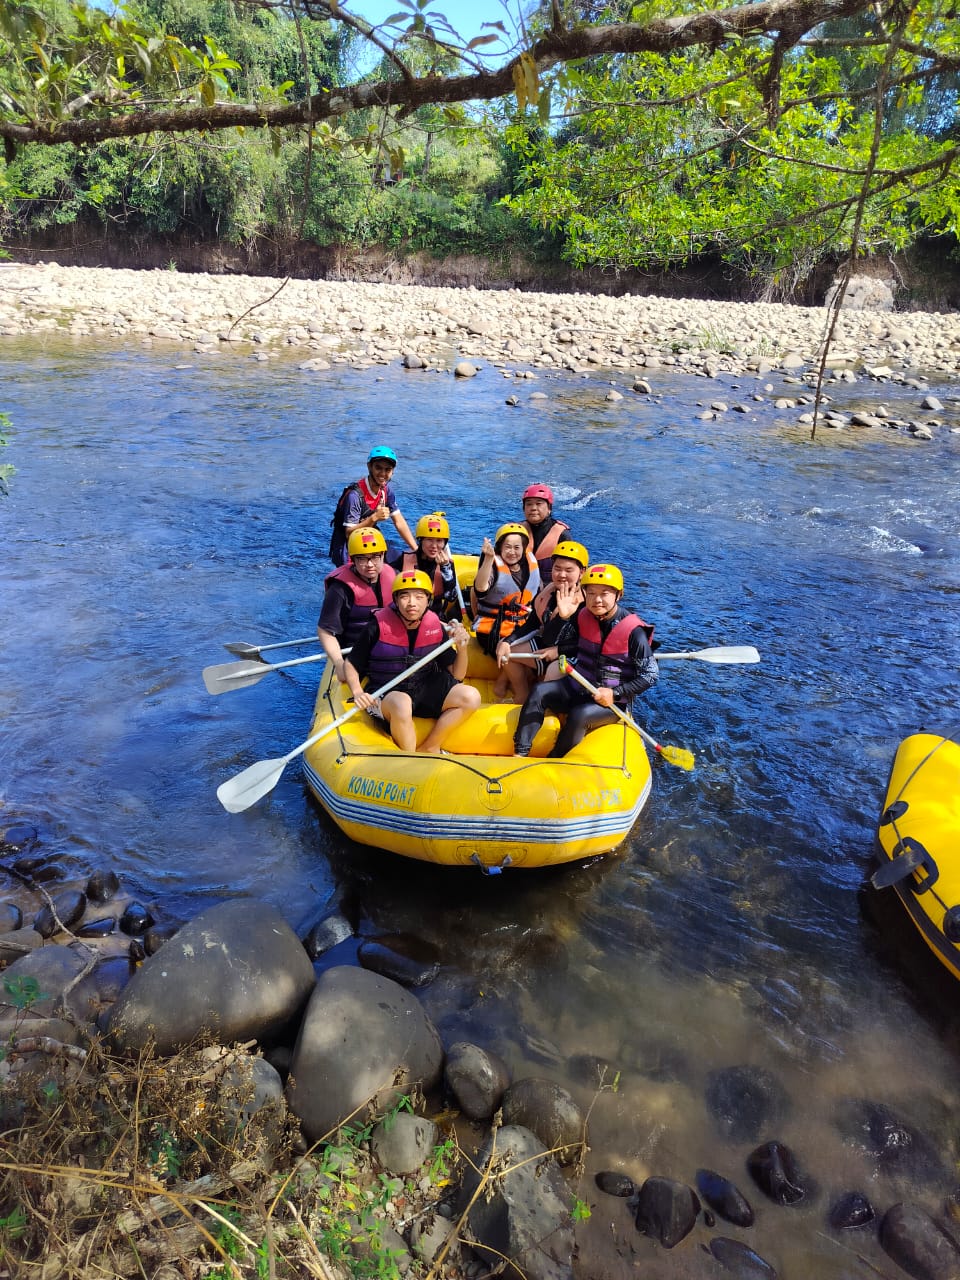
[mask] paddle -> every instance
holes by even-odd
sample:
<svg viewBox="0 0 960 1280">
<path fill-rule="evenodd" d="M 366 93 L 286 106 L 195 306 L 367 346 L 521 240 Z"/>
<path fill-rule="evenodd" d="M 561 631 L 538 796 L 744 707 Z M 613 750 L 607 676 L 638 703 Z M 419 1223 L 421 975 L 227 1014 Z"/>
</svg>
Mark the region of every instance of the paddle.
<svg viewBox="0 0 960 1280">
<path fill-rule="evenodd" d="M 242 658 L 256 658 L 260 653 L 279 648 L 299 645 L 309 643 L 319 643 L 318 637 L 315 632 L 312 636 L 281 642 L 257 646 L 242 642 L 225 643 L 226 650 Z"/>
<path fill-rule="evenodd" d="M 358 713 L 361 709 L 356 705 L 283 757 L 259 761 L 221 784 L 217 790 L 217 797 L 228 812 L 235 813 L 245 811 L 274 788 L 288 763 Z M 450 639 L 434 649 L 371 695 L 374 699 L 379 699 L 454 644 L 454 640 Z"/>
<path fill-rule="evenodd" d="M 669 745 L 665 746 L 658 743 L 655 738 L 638 725 L 631 716 L 620 710 L 615 704 L 610 709 L 626 724 L 634 729 L 648 745 L 652 747 L 669 763 L 688 771 L 694 769 L 695 759 L 693 753 L 686 749 Z M 561 674 L 570 676 L 593 695 L 599 690 L 570 665 L 566 657 L 560 656 L 559 663 Z"/>
<path fill-rule="evenodd" d="M 654 656 L 658 661 L 681 659 L 690 659 L 719 664 L 744 664 L 757 663 L 761 660 L 758 650 L 751 646 L 728 646 L 702 649 L 698 651 L 682 652 L 655 652 Z"/>
<path fill-rule="evenodd" d="M 277 671 L 303 664 L 326 660 L 326 652 L 306 657 L 275 664 L 253 661 L 219 664 L 205 668 L 202 673 L 203 679 L 208 692 L 217 694 L 254 685 L 271 672 Z"/>
</svg>

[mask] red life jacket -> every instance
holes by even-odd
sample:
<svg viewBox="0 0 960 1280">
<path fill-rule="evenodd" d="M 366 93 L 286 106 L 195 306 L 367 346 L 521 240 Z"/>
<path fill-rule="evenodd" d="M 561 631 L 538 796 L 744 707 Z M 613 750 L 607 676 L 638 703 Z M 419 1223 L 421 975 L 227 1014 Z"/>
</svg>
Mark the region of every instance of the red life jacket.
<svg viewBox="0 0 960 1280">
<path fill-rule="evenodd" d="M 637 627 L 643 628 L 650 642 L 655 628 L 630 612 L 615 623 L 603 643 L 598 619 L 585 607 L 577 616 L 579 638 L 576 668 L 583 676 L 599 687 L 615 688 L 631 678 L 633 674 L 629 651 L 630 637 Z"/>
<path fill-rule="evenodd" d="M 409 550 L 403 554 L 402 572 L 417 570 L 421 568 L 417 552 Z M 440 599 L 444 592 L 444 584 L 439 565 L 437 565 L 433 575 L 433 591 L 434 599 Z"/>
<path fill-rule="evenodd" d="M 349 616 L 344 632 L 338 639 L 342 647 L 351 646 L 361 635 L 374 612 L 382 607 L 382 600 L 389 600 L 395 573 L 386 563 L 381 568 L 378 581 L 381 595 L 379 600 L 374 585 L 359 577 L 349 563 L 331 572 L 324 581 L 328 584 L 333 580 L 344 583 L 352 593 L 353 599 Z"/>
<path fill-rule="evenodd" d="M 526 615 L 527 608 L 542 585 L 536 558 L 527 550 L 526 557 L 529 573 L 526 586 L 519 590 L 508 566 L 498 558 L 495 562 L 496 575 L 489 590 L 480 598 L 475 590 L 471 591 L 472 608 L 476 619 L 475 630 L 478 634 L 489 634 L 503 605 L 503 612 L 500 623 L 500 638 L 507 639 Z"/>
<path fill-rule="evenodd" d="M 557 546 L 569 529 L 570 525 L 556 519 L 534 553 L 541 572 L 541 578 L 545 581 L 549 580 L 553 554 Z M 529 522 L 523 521 L 524 525 L 530 533 L 530 545 L 532 549 L 534 540 L 533 530 Z"/>
<path fill-rule="evenodd" d="M 377 688 L 405 670 L 444 642 L 445 634 L 439 618 L 432 610 L 428 609 L 421 620 L 411 649 L 409 632 L 393 605 L 376 611 L 373 615 L 378 624 L 379 634 L 370 651 L 367 673 L 372 687 Z"/>
</svg>

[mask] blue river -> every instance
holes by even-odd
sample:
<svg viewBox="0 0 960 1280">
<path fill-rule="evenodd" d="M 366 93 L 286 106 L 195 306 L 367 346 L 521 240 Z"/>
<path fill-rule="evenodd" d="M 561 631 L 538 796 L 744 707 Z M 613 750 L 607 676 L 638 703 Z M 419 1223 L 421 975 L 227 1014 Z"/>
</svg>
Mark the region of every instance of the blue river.
<svg viewBox="0 0 960 1280">
<path fill-rule="evenodd" d="M 229 354 L 1 340 L 2 409 L 11 415 L 11 494 L 0 502 L 4 637 L 0 652 L 0 827 L 29 820 L 72 877 L 112 865 L 132 891 L 179 919 L 234 894 L 273 902 L 297 929 L 307 927 L 336 889 L 356 902 L 363 936 L 410 935 L 441 962 L 440 978 L 420 993 L 447 1044 L 466 1037 L 498 1049 L 515 1070 L 582 1087 L 584 1054 L 598 1055 L 622 1070 L 618 1091 L 602 1090 L 591 1113 L 591 1166 L 686 1179 L 705 1164 L 746 1185 L 745 1148 L 722 1138 L 704 1100 L 710 1072 L 741 1064 L 773 1073 L 792 1102 L 776 1133 L 816 1175 L 820 1199 L 795 1211 L 766 1204 L 746 1240 L 786 1276 L 859 1276 L 851 1250 L 824 1227 L 830 1198 L 857 1187 L 881 1210 L 905 1197 L 935 1208 L 945 1189 L 879 1177 L 835 1120 L 846 1100 L 868 1097 L 922 1128 L 951 1160 L 960 1111 L 956 990 L 915 947 L 905 915 L 864 913 L 862 892 L 891 761 L 900 738 L 919 729 L 956 732 L 960 718 L 960 436 L 941 427 L 927 444 L 890 430 L 810 431 L 773 407 L 780 377 L 706 380 L 657 371 L 657 396 L 605 402 L 609 381 L 566 374 L 515 383 L 487 365 L 473 381 L 390 368 L 307 374 L 285 359 L 265 363 Z M 669 650 L 749 643 L 763 654 L 756 667 L 670 662 L 637 711 L 652 734 L 696 752 L 693 774 L 657 763 L 651 802 L 623 849 L 592 865 L 490 878 L 405 861 L 346 842 L 316 806 L 292 764 L 267 802 L 231 817 L 216 802 L 216 785 L 255 760 L 283 755 L 306 738 L 319 668 L 307 665 L 220 698 L 205 694 L 200 669 L 230 659 L 222 645 L 310 635 L 320 609 L 332 504 L 377 441 L 400 454 L 395 484 L 407 520 L 439 507 L 450 517 L 453 550 L 476 551 L 483 536 L 520 513 L 519 492 L 534 479 L 553 485 L 560 514 L 595 557 L 623 566 L 628 598 Z M 883 402 L 916 413 L 920 393 L 863 383 L 830 385 L 840 407 Z M 750 409 L 706 422 L 697 415 L 717 396 Z M 855 1251 L 892 1270 L 873 1239 L 857 1237 Z M 950 403 L 956 388 L 930 387 Z"/>
</svg>

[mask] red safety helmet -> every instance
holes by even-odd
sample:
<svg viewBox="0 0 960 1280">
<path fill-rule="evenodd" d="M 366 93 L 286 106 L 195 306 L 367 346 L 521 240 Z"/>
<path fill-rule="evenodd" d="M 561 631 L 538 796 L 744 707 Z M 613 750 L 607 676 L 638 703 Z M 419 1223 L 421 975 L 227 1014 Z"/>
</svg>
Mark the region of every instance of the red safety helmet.
<svg viewBox="0 0 960 1280">
<path fill-rule="evenodd" d="M 554 501 L 554 497 L 552 489 L 548 486 L 544 484 L 532 484 L 525 489 L 522 496 L 522 501 L 529 499 L 540 499 L 545 500 L 552 508 Z"/>
</svg>

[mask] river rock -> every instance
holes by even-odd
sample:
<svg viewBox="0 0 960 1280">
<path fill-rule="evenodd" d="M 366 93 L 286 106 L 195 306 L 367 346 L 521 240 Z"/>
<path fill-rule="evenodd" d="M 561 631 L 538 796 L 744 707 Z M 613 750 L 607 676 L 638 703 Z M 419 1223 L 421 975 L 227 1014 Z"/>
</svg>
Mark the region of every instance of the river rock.
<svg viewBox="0 0 960 1280">
<path fill-rule="evenodd" d="M 119 926 L 120 930 L 130 936 L 141 935 L 155 923 L 154 917 L 148 908 L 137 902 L 131 902 L 125 908 L 119 919 Z"/>
<path fill-rule="evenodd" d="M 75 929 L 76 937 L 83 939 L 109 937 L 116 928 L 116 919 L 112 917 L 103 917 L 86 921 Z"/>
<path fill-rule="evenodd" d="M 35 918 L 33 927 L 42 938 L 49 938 L 58 932 L 70 929 L 83 915 L 86 908 L 86 897 L 82 891 L 66 891 L 53 898 L 52 903 L 43 907 Z"/>
<path fill-rule="evenodd" d="M 170 922 L 162 925 L 152 925 L 143 933 L 143 946 L 145 955 L 150 956 L 154 955 L 164 943 L 169 941 L 178 932 L 181 927 L 179 923 Z"/>
<path fill-rule="evenodd" d="M 439 1081 L 443 1055 L 439 1034 L 420 1002 L 409 992 L 391 980 L 362 969 L 338 965 L 322 974 L 308 1003 L 296 1045 L 287 1090 L 288 1100 L 312 1142 L 325 1136 L 370 1101 L 381 1109 L 392 1105 L 399 1095 L 418 1084 L 429 1090 Z"/>
<path fill-rule="evenodd" d="M 883 1217 L 880 1228 L 880 1243 L 885 1252 L 915 1280 L 957 1280 L 960 1275 L 960 1254 L 953 1242 L 936 1222 L 920 1207 L 909 1203 L 899 1203 L 891 1207 Z"/>
<path fill-rule="evenodd" d="M 763 1144 L 754 1150 L 747 1159 L 748 1171 L 759 1188 L 776 1203 L 786 1205 L 797 1203 L 806 1197 L 810 1188 L 800 1171 L 792 1152 L 783 1144 L 773 1141 Z"/>
<path fill-rule="evenodd" d="M 635 1220 L 637 1229 L 642 1233 L 656 1239 L 667 1249 L 673 1248 L 692 1230 L 700 1210 L 700 1203 L 694 1191 L 686 1184 L 670 1178 L 655 1176 L 646 1179 L 640 1189 Z"/>
<path fill-rule="evenodd" d="M 461 1110 L 469 1119 L 480 1121 L 489 1119 L 500 1106 L 505 1092 L 510 1083 L 510 1073 L 506 1064 L 497 1054 L 467 1042 L 456 1042 L 447 1052 L 445 1067 L 445 1083 Z"/>
<path fill-rule="evenodd" d="M 10 902 L 0 903 L 0 934 L 6 934 L 21 929 L 23 922 L 22 911 L 17 904 Z"/>
<path fill-rule="evenodd" d="M 595 1182 L 598 1188 L 606 1194 L 621 1198 L 630 1198 L 638 1189 L 632 1178 L 625 1174 L 615 1171 L 600 1171 L 595 1176 Z"/>
<path fill-rule="evenodd" d="M 762 1068 L 743 1065 L 713 1070 L 707 1079 L 706 1103 L 721 1135 L 732 1142 L 757 1142 L 764 1131 L 777 1128 L 789 1112 L 789 1099 L 783 1087 L 772 1073 Z"/>
<path fill-rule="evenodd" d="M 502 1106 L 504 1123 L 529 1129 L 555 1154 L 560 1163 L 569 1163 L 576 1159 L 585 1140 L 585 1115 L 569 1092 L 557 1083 L 543 1078 L 529 1077 L 513 1083 L 504 1094 Z"/>
<path fill-rule="evenodd" d="M 381 974 L 408 988 L 417 988 L 427 985 L 436 978 L 441 968 L 432 948 L 427 949 L 412 939 L 399 939 L 392 937 L 388 939 L 369 939 L 360 944 L 357 955 L 360 964 L 365 968 Z"/>
<path fill-rule="evenodd" d="M 391 1174 L 403 1175 L 416 1173 L 430 1156 L 437 1139 L 438 1130 L 434 1122 L 424 1117 L 402 1111 L 376 1125 L 371 1137 L 371 1149 L 385 1171 Z"/>
<path fill-rule="evenodd" d="M 450 1242 L 444 1256 L 444 1267 L 456 1266 L 460 1258 L 460 1246 L 456 1238 L 456 1228 L 454 1223 L 437 1213 L 431 1213 L 417 1219 L 410 1231 L 410 1244 L 414 1254 L 428 1266 L 432 1264 L 442 1248 Z"/>
<path fill-rule="evenodd" d="M 737 1280 L 777 1280 L 777 1273 L 771 1265 L 743 1242 L 725 1237 L 716 1237 L 710 1241 L 710 1252 L 724 1270 L 734 1272 Z"/>
<path fill-rule="evenodd" d="M 828 1220 L 831 1227 L 838 1230 L 856 1228 L 867 1225 L 875 1219 L 875 1212 L 869 1200 L 861 1192 L 850 1192 L 841 1196 L 831 1207 Z"/>
<path fill-rule="evenodd" d="M 89 877 L 86 888 L 86 894 L 88 901 L 98 904 L 103 904 L 111 900 L 120 889 L 120 879 L 113 870 L 98 870 Z"/>
<path fill-rule="evenodd" d="M 34 825 L 27 823 L 16 823 L 6 828 L 0 838 L 0 851 L 7 853 L 20 851 L 35 843 L 39 837 L 38 829 Z"/>
<path fill-rule="evenodd" d="M 71 989 L 66 997 L 66 1008 L 80 1024 L 96 1024 L 103 1014 L 111 1008 L 129 980 L 132 970 L 129 958 L 124 955 L 105 957 Z"/>
<path fill-rule="evenodd" d="M 65 989 L 86 966 L 84 957 L 66 946 L 54 944 L 43 946 L 8 965 L 3 974 L 3 983 L 0 987 L 0 1016 L 7 1015 L 13 1011 L 26 1009 L 31 1017 L 51 1017 L 57 1014 Z"/>
<path fill-rule="evenodd" d="M 303 944 L 309 958 L 315 959 L 353 936 L 354 928 L 351 921 L 338 909 L 330 912 L 310 927 L 303 940 Z"/>
<path fill-rule="evenodd" d="M 573 1280 L 574 1235 L 569 1210 L 571 1195 L 557 1165 L 533 1133 L 523 1127 L 507 1125 L 496 1131 L 488 1140 L 464 1179 L 460 1199 L 460 1211 L 467 1210 L 467 1224 L 473 1237 L 470 1247 L 493 1267 L 506 1263 L 503 1275 L 512 1280 Z M 475 1195 L 492 1160 L 498 1171 L 481 1194 Z"/>
<path fill-rule="evenodd" d="M 477 366 L 467 361 L 460 361 L 455 366 L 453 371 L 455 378 L 462 379 L 468 379 L 476 376 L 477 372 Z"/>
<path fill-rule="evenodd" d="M 207 1031 L 226 1043 L 251 1039 L 268 1040 L 279 1034 L 301 1010 L 314 984 L 313 968 L 297 937 L 277 910 L 265 903 L 240 897 L 209 909 L 186 924 L 134 974 L 111 1013 L 108 1030 L 112 1041 L 124 1050 L 137 1051 L 153 1039 L 159 1053 L 171 1053 Z"/>
<path fill-rule="evenodd" d="M 935 1187 L 948 1179 L 948 1169 L 931 1139 L 887 1105 L 863 1099 L 844 1102 L 837 1112 L 837 1126 L 845 1141 L 873 1160 L 876 1173 L 896 1177 L 901 1177 Z"/>
<path fill-rule="evenodd" d="M 283 1134 L 285 1107 L 283 1103 L 283 1083 L 276 1069 L 264 1058 L 234 1051 L 223 1046 L 211 1046 L 203 1051 L 203 1057 L 209 1064 L 217 1104 L 215 1115 L 224 1119 L 218 1130 L 218 1136 L 224 1143 L 233 1144 L 241 1130 L 247 1130 L 255 1119 L 267 1145 L 272 1151 L 280 1148 Z"/>
<path fill-rule="evenodd" d="M 750 1227 L 754 1221 L 754 1212 L 747 1199 L 733 1183 L 714 1171 L 701 1168 L 696 1173 L 696 1188 L 703 1201 L 721 1217 L 732 1224 L 742 1227 Z"/>
</svg>

